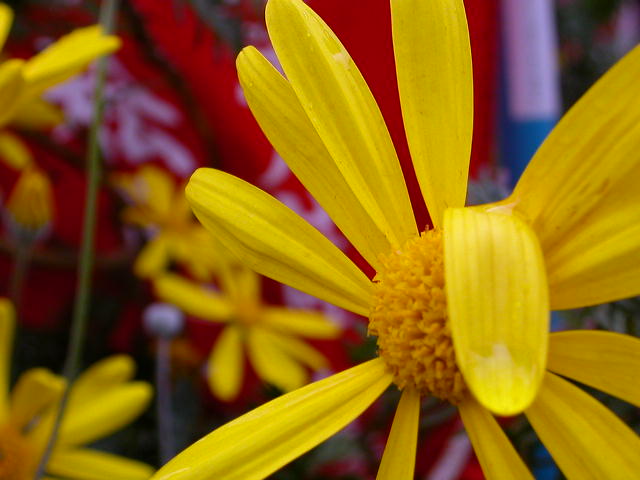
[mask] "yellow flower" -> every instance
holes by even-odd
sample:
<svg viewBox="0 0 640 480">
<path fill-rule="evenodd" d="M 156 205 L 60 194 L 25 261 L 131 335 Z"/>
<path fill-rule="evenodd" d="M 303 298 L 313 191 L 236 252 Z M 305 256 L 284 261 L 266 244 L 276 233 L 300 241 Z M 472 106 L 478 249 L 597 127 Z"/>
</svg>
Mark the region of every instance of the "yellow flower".
<svg viewBox="0 0 640 480">
<path fill-rule="evenodd" d="M 47 475 L 72 479 L 113 480 L 118 479 L 129 480 L 149 478 L 154 471 L 148 465 L 112 454 L 89 448 L 85 446 L 124 427 L 137 417 L 148 405 L 153 391 L 148 383 L 131 381 L 135 367 L 131 358 L 120 354 L 100 361 L 81 374 L 71 388 L 70 398 L 54 449 L 46 469 Z M 0 478 L 10 480 L 32 480 L 52 427 L 58 401 L 65 385 L 64 379 L 43 368 L 35 368 L 22 373 L 13 388 L 9 392 L 10 360 L 14 326 L 14 313 L 10 302 L 0 298 Z"/>
<path fill-rule="evenodd" d="M 186 190 L 197 217 L 227 247 L 262 274 L 370 318 L 370 332 L 377 335 L 380 357 L 278 398 L 207 435 L 159 471 L 156 479 L 262 479 L 339 430 L 365 410 L 393 381 L 403 391 L 380 467 L 378 479 L 413 479 L 420 398 L 431 394 L 457 405 L 487 479 L 532 478 L 490 412 L 509 416 L 523 411 L 567 478 L 634 478 L 640 470 L 640 440 L 618 417 L 559 374 L 640 405 L 640 340 L 612 333 L 574 331 L 548 335 L 549 310 L 584 306 L 640 293 L 640 163 L 636 154 L 640 138 L 640 48 L 633 51 L 598 82 L 563 119 L 536 154 L 510 197 L 501 203 L 464 208 L 472 126 L 472 83 L 469 41 L 462 0 L 391 0 L 392 26 L 400 100 L 413 164 L 435 228 L 418 233 L 399 162 L 379 109 L 357 67 L 333 33 L 301 0 L 268 0 L 266 17 L 269 33 L 286 79 L 253 48 L 244 49 L 237 61 L 239 74 L 249 106 L 276 150 L 377 273 L 371 282 L 346 256 L 316 230 L 266 193 L 221 171 L 198 169 Z"/>
<path fill-rule="evenodd" d="M 194 218 L 184 195 L 184 186 L 176 184 L 170 174 L 158 167 L 152 165 L 143 167 L 135 174 L 121 174 L 114 176 L 113 180 L 116 186 L 121 189 L 131 204 L 123 211 L 123 218 L 125 222 L 147 229 L 150 237 L 138 256 L 134 265 L 134 273 L 143 278 L 149 278 L 163 273 L 172 261 L 185 266 L 189 273 L 200 280 L 209 280 L 216 267 L 215 245 L 211 236 Z"/>
<path fill-rule="evenodd" d="M 62 114 L 58 109 L 41 98 L 42 93 L 47 89 L 82 71 L 95 58 L 115 51 L 121 43 L 117 37 L 103 34 L 99 25 L 74 30 L 28 60 L 12 59 L 0 63 L 0 129 L 10 124 L 24 128 L 49 128 L 62 121 Z M 24 168 L 32 162 L 30 154 L 15 135 L 3 130 L 0 134 L 0 157 L 7 163 L 15 168 Z M 10 30 L 13 19 L 13 12 L 9 6 L 0 3 L 0 49 L 2 49 Z"/>
<path fill-rule="evenodd" d="M 226 261 L 221 271 L 221 291 L 217 292 L 203 288 L 177 275 L 169 274 L 160 277 L 154 281 L 155 291 L 161 300 L 174 304 L 187 313 L 209 321 L 226 324 L 211 352 L 208 361 L 208 383 L 213 393 L 221 399 L 229 401 L 237 397 L 242 383 L 244 364 L 243 348 L 245 348 L 252 366 L 259 377 L 285 391 L 290 391 L 300 387 L 308 382 L 308 374 L 305 366 L 313 370 L 319 370 L 328 367 L 325 357 L 298 337 L 321 339 L 335 338 L 340 332 L 339 327 L 328 320 L 326 316 L 318 312 L 265 305 L 261 302 L 260 277 L 248 268 Z"/>
<path fill-rule="evenodd" d="M 51 183 L 49 179 L 43 171 L 33 164 L 22 171 L 8 199 L 6 207 L 12 225 L 22 232 L 39 233 L 51 223 L 53 216 L 53 197 Z"/>
</svg>

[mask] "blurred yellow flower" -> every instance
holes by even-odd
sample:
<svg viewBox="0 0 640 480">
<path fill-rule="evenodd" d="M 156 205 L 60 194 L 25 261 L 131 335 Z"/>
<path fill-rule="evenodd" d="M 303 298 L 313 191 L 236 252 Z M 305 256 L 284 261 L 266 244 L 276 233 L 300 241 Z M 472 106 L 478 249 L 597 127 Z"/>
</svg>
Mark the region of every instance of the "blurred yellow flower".
<svg viewBox="0 0 640 480">
<path fill-rule="evenodd" d="M 189 274 L 200 280 L 208 280 L 215 270 L 217 261 L 215 253 L 216 249 L 212 236 L 195 220 L 184 195 L 184 185 L 178 184 L 168 172 L 156 166 L 151 165 L 143 167 L 135 173 L 116 174 L 111 178 L 114 184 L 124 195 L 130 205 L 123 210 L 123 220 L 127 223 L 144 228 L 148 235 L 148 241 L 140 252 L 134 265 L 134 272 L 143 279 L 163 274 L 173 262 L 185 267 Z"/>
<path fill-rule="evenodd" d="M 54 449 L 46 469 L 47 475 L 71 479 L 124 480 L 146 479 L 152 475 L 154 469 L 143 463 L 86 447 L 87 445 L 120 429 L 130 423 L 147 407 L 152 395 L 151 386 L 144 382 L 132 381 L 135 365 L 130 357 L 122 355 L 107 358 L 95 364 L 80 375 L 71 388 L 70 398 Z M 65 385 L 64 379 L 43 368 L 34 368 L 23 373 L 10 392 L 9 387 L 10 365 L 14 326 L 14 314 L 12 306 L 8 300 L 0 298 L 0 478 L 11 480 L 27 480 L 33 477 L 51 431 L 59 400 Z"/>
<path fill-rule="evenodd" d="M 120 45 L 120 41 L 117 37 L 103 34 L 100 26 L 95 25 L 74 30 L 28 60 L 12 59 L 0 63 L 0 128 L 10 125 L 32 129 L 49 128 L 62 121 L 62 114 L 57 108 L 40 97 L 45 90 L 80 72 L 95 58 L 115 51 Z M 4 129 L 0 134 L 0 159 L 16 169 L 24 168 L 32 163 L 31 155 L 18 138 Z M 10 7 L 0 2 L 0 51 L 3 46 L 9 33 L 13 19 L 13 13 Z"/>
<path fill-rule="evenodd" d="M 536 154 L 510 197 L 501 203 L 464 208 L 472 127 L 472 82 L 469 40 L 462 0 L 391 0 L 392 26 L 400 102 L 413 165 L 435 227 L 421 232 L 416 226 L 399 162 L 380 110 L 351 57 L 325 23 L 300 0 L 268 0 L 266 15 L 268 31 L 286 79 L 255 48 L 246 48 L 236 60 L 247 103 L 272 144 L 377 274 L 373 282 L 319 232 L 268 194 L 224 172 L 202 168 L 193 175 L 185 193 L 197 217 L 230 250 L 258 272 L 369 318 L 369 331 L 378 337 L 379 358 L 292 392 L 232 421 L 190 447 L 156 474 L 160 479 L 261 479 L 335 433 L 364 411 L 393 381 L 403 391 L 380 467 L 378 479 L 412 479 L 421 397 L 433 395 L 457 405 L 485 474 L 490 480 L 533 478 L 491 414 L 510 415 L 523 412 L 568 478 L 634 478 L 640 470 L 640 438 L 609 410 L 557 373 L 640 405 L 640 341 L 628 336 L 599 332 L 566 332 L 549 336 L 549 310 L 591 305 L 640 293 L 640 163 L 636 152 L 640 139 L 640 47 L 634 50 L 608 72 L 561 121 Z"/>
<path fill-rule="evenodd" d="M 53 218 L 53 197 L 51 184 L 49 179 L 44 172 L 35 165 L 31 165 L 22 171 L 7 200 L 6 208 L 10 223 L 22 231 L 33 232 L 39 232 L 50 224 Z"/>
<path fill-rule="evenodd" d="M 156 293 L 161 300 L 176 305 L 186 313 L 207 320 L 225 325 L 209 355 L 208 366 L 208 382 L 212 392 L 219 398 L 229 401 L 237 397 L 242 385 L 244 365 L 244 348 L 254 370 L 261 379 L 276 386 L 284 391 L 291 391 L 307 383 L 309 376 L 305 367 L 315 371 L 328 367 L 325 357 L 311 346 L 299 338 L 328 339 L 338 337 L 341 329 L 320 312 L 265 305 L 262 301 L 259 276 L 244 266 L 225 261 L 224 268 L 220 269 L 220 292 L 205 288 L 181 277 L 171 274 L 162 275 L 153 281 Z"/>
</svg>

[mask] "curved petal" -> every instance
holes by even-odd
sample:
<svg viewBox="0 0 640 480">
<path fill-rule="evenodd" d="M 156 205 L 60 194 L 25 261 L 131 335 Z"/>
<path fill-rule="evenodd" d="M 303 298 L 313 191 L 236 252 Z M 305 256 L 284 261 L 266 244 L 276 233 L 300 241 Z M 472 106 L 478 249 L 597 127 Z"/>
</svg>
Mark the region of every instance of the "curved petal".
<svg viewBox="0 0 640 480">
<path fill-rule="evenodd" d="M 420 406 L 420 395 L 411 389 L 404 389 L 395 414 L 392 426 L 377 475 L 376 480 L 412 480 L 414 476 Z"/>
<path fill-rule="evenodd" d="M 9 417 L 12 424 L 16 428 L 21 429 L 26 426 L 39 414 L 49 407 L 53 406 L 61 396 L 66 384 L 65 380 L 61 377 L 43 368 L 33 368 L 23 373 L 19 378 L 11 393 L 10 404 L 10 413 Z"/>
<path fill-rule="evenodd" d="M 200 318 L 212 321 L 227 322 L 234 315 L 234 310 L 233 306 L 226 298 L 215 292 L 204 288 L 176 274 L 166 274 L 156 278 L 153 282 L 154 292 L 161 300 L 172 304 L 178 307 L 186 313 Z"/>
<path fill-rule="evenodd" d="M 64 118 L 64 112 L 58 107 L 41 98 L 31 98 L 22 103 L 15 113 L 11 121 L 11 125 L 29 130 L 42 130 L 49 129 L 63 122 Z"/>
<path fill-rule="evenodd" d="M 592 397 L 570 383 L 548 372 L 538 395 L 533 404 L 525 412 L 534 429 L 564 474 L 571 479 L 587 480 L 636 478 L 640 468 L 640 438 L 613 413 Z"/>
<path fill-rule="evenodd" d="M 11 361 L 15 324 L 15 312 L 12 304 L 7 298 L 0 298 L 0 423 L 9 414 L 9 386 L 11 370 Z"/>
<path fill-rule="evenodd" d="M 47 465 L 47 470 L 49 474 L 71 479 L 94 480 L 112 480 L 116 479 L 143 480 L 150 478 L 154 471 L 152 467 L 144 463 L 109 453 L 90 449 L 77 449 L 69 450 L 54 451 Z"/>
<path fill-rule="evenodd" d="M 24 61 L 19 59 L 11 59 L 0 64 L 0 126 L 3 126 L 9 122 L 17 110 L 23 98 L 25 84 L 24 77 Z"/>
<path fill-rule="evenodd" d="M 601 203 L 594 207 L 584 221 L 573 229 L 570 236 L 545 254 L 551 294 L 551 305 L 553 309 L 574 308 L 602 303 L 640 294 L 640 202 L 640 191 L 637 187 L 637 180 L 640 176 L 640 161 L 638 167 L 625 178 L 616 183 L 615 191 L 608 194 Z"/>
<path fill-rule="evenodd" d="M 375 359 L 277 398 L 221 427 L 189 447 L 158 471 L 153 480 L 191 480 L 207 478 L 223 478 L 227 480 L 259 480 L 267 476 L 320 443 L 341 429 L 362 413 L 391 384 L 391 375 L 386 372 L 383 360 Z"/>
<path fill-rule="evenodd" d="M 457 361 L 466 382 L 480 403 L 491 411 L 500 415 L 512 415 L 520 412 L 533 401 L 543 376 L 546 362 L 549 325 L 548 291 L 542 255 L 535 235 L 525 223 L 515 216 L 481 212 L 468 208 L 452 208 L 445 211 L 444 239 L 445 283 L 452 335 Z"/>
<path fill-rule="evenodd" d="M 640 407 L 640 339 L 627 335 L 601 331 L 568 331 L 550 334 L 549 351 L 547 368 L 555 373 L 565 376 L 615 396 Z"/>
<path fill-rule="evenodd" d="M 640 85 L 637 80 L 640 75 L 640 48 L 636 48 L 609 70 L 566 114 L 537 152 L 518 183 L 511 197 L 500 204 L 504 208 L 514 208 L 530 222 L 539 237 L 547 260 L 553 308 L 569 308 L 603 302 L 640 293 L 640 266 L 636 260 L 640 254 L 639 230 L 637 226 L 640 222 L 640 191 L 635 180 L 640 176 L 640 163 L 637 156 L 637 146 L 640 141 Z"/>
<path fill-rule="evenodd" d="M 470 396 L 458 406 L 464 425 L 487 480 L 495 480 L 512 479 L 525 480 L 534 478 L 499 425 L 490 413 Z"/>
<path fill-rule="evenodd" d="M 304 385 L 308 380 L 308 376 L 307 372 L 300 363 L 282 350 L 277 343 L 273 341 L 273 336 L 262 329 L 257 327 L 249 328 L 248 337 L 248 352 L 251 363 L 257 374 L 261 379 L 273 385 L 286 392 L 294 390 Z"/>
<path fill-rule="evenodd" d="M 48 88 L 67 79 L 83 70 L 93 60 L 103 55 L 108 54 L 118 49 L 121 42 L 117 37 L 103 34 L 100 25 L 96 25 L 77 29 L 61 38 L 41 52 L 30 59 L 26 62 L 24 72 L 25 79 L 29 86 L 30 94 L 34 96 L 38 95 Z"/>
<path fill-rule="evenodd" d="M 236 303 L 245 304 L 260 304 L 262 300 L 261 289 L 261 277 L 252 270 L 241 264 L 227 260 L 220 262 L 219 277 L 221 284 L 221 289 L 231 297 Z"/>
<path fill-rule="evenodd" d="M 69 400 L 70 404 L 89 401 L 107 389 L 124 383 L 130 380 L 134 377 L 136 366 L 134 360 L 128 355 L 120 354 L 122 355 L 113 355 L 98 361 L 82 372 L 72 385 Z"/>
<path fill-rule="evenodd" d="M 303 364 L 315 371 L 328 368 L 328 360 L 319 351 L 307 343 L 297 338 L 285 335 L 271 333 L 270 336 L 273 343 L 283 352 L 302 364 Z"/>
<path fill-rule="evenodd" d="M 366 210 L 374 218 L 385 218 L 384 225 L 377 221 L 379 226 L 392 227 L 384 232 L 393 245 L 403 245 L 407 239 L 418 235 L 403 175 L 395 150 L 381 113 L 365 81 L 347 51 L 330 29 L 315 13 L 300 0 L 269 0 L 266 9 L 266 23 L 272 43 L 285 72 L 303 108 L 347 182 Z"/>
<path fill-rule="evenodd" d="M 266 136 L 296 176 L 325 210 L 343 233 L 374 269 L 379 266 L 378 255 L 390 251 L 391 247 L 385 233 L 392 230 L 383 216 L 372 216 L 360 202 L 345 179 L 309 120 L 289 82 L 253 47 L 246 47 L 237 58 L 238 75 L 248 104 Z"/>
<path fill-rule="evenodd" d="M 465 205 L 473 123 L 473 85 L 470 43 L 464 8 L 462 0 L 393 0 L 391 4 L 392 10 L 393 41 L 400 98 L 406 134 L 416 174 L 432 220 L 436 226 L 441 227 L 444 210 L 449 207 L 461 207 Z"/>
<path fill-rule="evenodd" d="M 122 385 L 111 388 L 95 396 L 91 401 L 80 404 L 74 404 L 70 403 L 63 420 L 58 439 L 58 445 L 75 445 L 86 444 L 110 434 L 129 424 L 147 407 L 152 395 L 152 387 L 145 382 L 129 382 Z"/>
<path fill-rule="evenodd" d="M 24 143 L 15 135 L 8 131 L 0 132 L 0 160 L 14 169 L 21 170 L 33 165 L 33 157 L 31 153 Z"/>
<path fill-rule="evenodd" d="M 320 312 L 305 310 L 291 309 L 283 307 L 269 307 L 263 311 L 261 319 L 265 326 L 284 333 L 303 336 L 308 338 L 327 339 L 335 338 L 339 336 L 341 332 L 341 328 L 324 314 Z"/>
<path fill-rule="evenodd" d="M 0 50 L 3 48 L 11 28 L 13 21 L 13 10 L 7 5 L 3 3 L 0 3 Z"/>
<path fill-rule="evenodd" d="M 212 350 L 207 365 L 207 378 L 209 386 L 212 392 L 219 398 L 226 401 L 230 401 L 236 398 L 242 384 L 244 364 L 242 337 L 239 329 L 233 326 L 224 328 Z"/>
<path fill-rule="evenodd" d="M 336 247 L 313 227 L 277 200 L 259 189 L 227 173 L 211 169 L 198 169 L 192 176 L 186 190 L 186 195 L 198 219 L 228 249 L 257 272 L 363 316 L 368 314 L 371 292 L 371 283 L 363 273 Z"/>
<path fill-rule="evenodd" d="M 154 237 L 148 240 L 139 253 L 134 263 L 133 268 L 135 275 L 141 278 L 150 278 L 161 274 L 165 272 L 169 266 L 170 258 L 169 259 L 170 249 L 170 239 L 167 234 L 160 232 Z"/>
</svg>

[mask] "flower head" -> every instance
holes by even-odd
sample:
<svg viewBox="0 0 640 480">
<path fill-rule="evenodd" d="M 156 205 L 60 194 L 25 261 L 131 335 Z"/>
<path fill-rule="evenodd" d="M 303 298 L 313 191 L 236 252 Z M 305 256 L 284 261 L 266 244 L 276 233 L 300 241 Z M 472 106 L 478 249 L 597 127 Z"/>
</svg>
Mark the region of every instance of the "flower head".
<svg viewBox="0 0 640 480">
<path fill-rule="evenodd" d="M 532 478 L 491 414 L 508 415 L 524 412 L 564 473 L 571 478 L 632 478 L 639 469 L 639 438 L 600 403 L 556 374 L 569 377 L 636 404 L 640 403 L 640 386 L 629 387 L 640 366 L 640 340 L 602 332 L 571 332 L 549 335 L 549 310 L 595 304 L 640 293 L 640 190 L 635 187 L 640 165 L 634 153 L 640 140 L 640 100 L 637 94 L 640 48 L 633 51 L 600 80 L 563 119 L 536 154 L 510 197 L 500 203 L 464 207 L 472 125 L 472 84 L 469 41 L 462 0 L 391 0 L 392 26 L 400 102 L 413 164 L 434 228 L 416 227 L 396 153 L 374 98 L 349 54 L 323 21 L 300 0 L 268 0 L 266 16 L 269 33 L 286 78 L 252 47 L 238 55 L 238 71 L 248 104 L 276 150 L 377 273 L 372 282 L 349 259 L 315 229 L 269 195 L 226 173 L 205 169 L 194 172 L 186 193 L 197 217 L 216 237 L 258 272 L 369 318 L 371 333 L 378 335 L 379 358 L 281 397 L 214 431 L 161 470 L 157 478 L 262 478 L 339 430 L 368 406 L 393 382 L 403 391 L 377 478 L 412 478 L 421 395 L 435 395 L 456 403 L 487 478 Z"/>
<path fill-rule="evenodd" d="M 236 399 L 242 385 L 244 365 L 243 349 L 246 350 L 250 363 L 260 378 L 284 391 L 295 390 L 308 382 L 307 367 L 314 371 L 329 367 L 324 356 L 299 337 L 314 339 L 330 339 L 339 335 L 341 329 L 320 312 L 267 305 L 262 302 L 259 276 L 247 268 L 220 255 L 219 259 L 225 263 L 220 270 L 221 283 L 219 291 L 207 289 L 174 274 L 166 274 L 154 280 L 155 290 L 160 299 L 178 306 L 187 313 L 224 326 L 209 356 L 207 372 L 207 379 L 212 392 L 218 397 L 226 401 Z"/>
<path fill-rule="evenodd" d="M 122 428 L 136 418 L 147 406 L 151 398 L 151 387 L 147 383 L 131 381 L 135 366 L 130 357 L 119 355 L 107 358 L 95 364 L 81 374 L 71 387 L 69 401 L 54 448 L 46 469 L 47 474 L 71 479 L 88 477 L 107 480 L 120 479 L 147 479 L 154 470 L 147 465 L 115 455 L 85 447 L 89 444 Z M 11 303 L 4 299 L 0 299 L 0 478 L 12 480 L 26 480 L 33 477 L 53 426 L 58 403 L 65 386 L 64 379 L 43 368 L 34 368 L 23 373 L 9 392 L 9 384 L 11 344 L 13 340 L 14 314 Z"/>
<path fill-rule="evenodd" d="M 31 166 L 22 171 L 7 201 L 6 212 L 10 227 L 20 236 L 20 232 L 24 232 L 29 235 L 37 235 L 49 226 L 53 218 L 53 195 L 50 180 L 44 172 L 35 166 Z"/>
<path fill-rule="evenodd" d="M 115 184 L 123 193 L 130 205 L 123 212 L 124 222 L 146 229 L 149 239 L 139 254 L 134 265 L 135 274 L 143 278 L 149 278 L 164 273 L 173 261 L 185 267 L 189 273 L 200 280 L 208 280 L 216 268 L 215 245 L 211 236 L 194 218 L 184 195 L 184 186 L 177 184 L 170 174 L 156 166 L 145 166 L 134 174 L 119 174 L 112 177 Z"/>
</svg>

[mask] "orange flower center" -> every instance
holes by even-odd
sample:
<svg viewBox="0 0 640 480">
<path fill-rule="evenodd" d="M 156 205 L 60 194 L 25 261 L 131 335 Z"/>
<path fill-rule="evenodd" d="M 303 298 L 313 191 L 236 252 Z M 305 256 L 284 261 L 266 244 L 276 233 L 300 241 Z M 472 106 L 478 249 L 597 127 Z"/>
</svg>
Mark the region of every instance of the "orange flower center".
<svg viewBox="0 0 640 480">
<path fill-rule="evenodd" d="M 445 280 L 443 260 L 442 233 L 438 230 L 429 230 L 410 240 L 401 248 L 382 258 L 382 267 L 374 279 L 375 288 L 374 299 L 370 314 L 369 333 L 378 337 L 378 353 L 394 376 L 394 381 L 400 389 L 411 388 L 425 396 L 431 395 L 455 404 L 460 402 L 465 395 L 466 387 L 457 365 L 449 326 L 447 305 L 444 287 Z"/>
<path fill-rule="evenodd" d="M 35 466 L 34 459 L 37 458 L 36 453 L 25 437 L 11 425 L 0 425 L 0 479 L 5 480 L 30 480 L 33 476 L 35 472 Z"/>
</svg>

